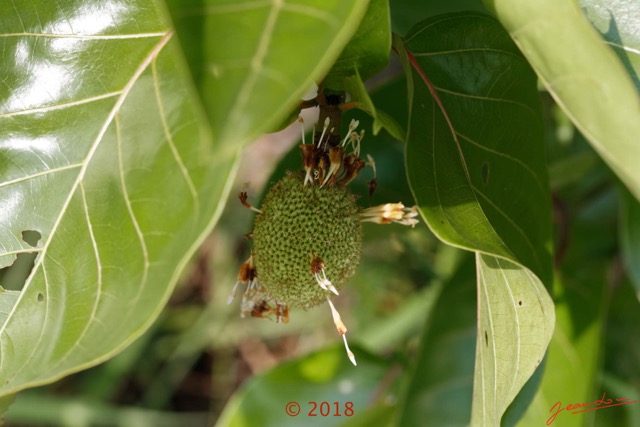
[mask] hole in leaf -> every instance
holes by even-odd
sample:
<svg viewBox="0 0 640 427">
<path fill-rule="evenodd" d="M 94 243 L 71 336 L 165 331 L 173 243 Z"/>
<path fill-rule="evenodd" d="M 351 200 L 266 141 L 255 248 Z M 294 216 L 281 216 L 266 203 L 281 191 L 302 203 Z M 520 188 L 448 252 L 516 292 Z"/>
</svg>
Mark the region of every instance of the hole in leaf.
<svg viewBox="0 0 640 427">
<path fill-rule="evenodd" d="M 21 290 L 33 269 L 37 253 L 35 252 L 22 252 L 17 254 L 11 265 L 0 269 L 0 283 L 2 287 L 8 290 Z M 32 247 L 36 247 L 42 236 L 40 232 L 33 230 L 23 230 L 21 233 L 22 240 Z"/>
<path fill-rule="evenodd" d="M 489 172 L 490 172 L 489 168 L 489 164 L 486 162 L 484 162 L 481 169 L 482 179 L 484 184 L 487 185 L 489 181 Z"/>
<path fill-rule="evenodd" d="M 488 346 L 488 335 L 486 330 L 485 332 L 485 341 L 487 348 Z"/>
<path fill-rule="evenodd" d="M 521 306 L 523 305 L 523 303 L 521 299 L 519 302 L 518 300 L 518 305 Z"/>
<path fill-rule="evenodd" d="M 18 253 L 14 262 L 10 266 L 0 269 L 0 283 L 2 287 L 8 290 L 20 290 L 22 289 L 34 266 L 37 253 L 33 252 L 29 252 L 27 253 Z"/>
<path fill-rule="evenodd" d="M 38 293 L 37 297 L 37 301 L 39 302 L 43 302 L 44 300 L 44 295 L 42 293 Z"/>
<path fill-rule="evenodd" d="M 22 237 L 23 241 L 33 247 L 37 247 L 38 242 L 41 238 L 41 234 L 38 231 L 34 230 L 23 230 L 22 233 Z"/>
</svg>

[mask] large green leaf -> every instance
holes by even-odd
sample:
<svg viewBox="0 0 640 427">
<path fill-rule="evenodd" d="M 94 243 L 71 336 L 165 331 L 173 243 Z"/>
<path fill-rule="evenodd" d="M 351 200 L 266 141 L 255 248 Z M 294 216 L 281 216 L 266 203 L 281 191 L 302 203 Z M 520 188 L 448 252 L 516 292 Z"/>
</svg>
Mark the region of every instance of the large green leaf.
<svg viewBox="0 0 640 427">
<path fill-rule="evenodd" d="M 479 275 L 478 291 L 479 309 L 478 336 L 476 342 L 476 370 L 474 380 L 474 399 L 471 425 L 499 425 L 502 415 L 541 362 L 553 333 L 555 320 L 552 301 L 544 287 L 540 285 L 539 279 L 522 267 L 500 258 L 477 254 L 477 264 Z"/>
<path fill-rule="evenodd" d="M 215 136 L 222 143 L 248 143 L 263 133 L 271 131 L 281 123 L 309 89 L 324 77 L 356 30 L 367 8 L 368 1 L 357 0 L 303 0 L 279 1 L 229 0 L 166 0 L 173 21 L 203 103 L 208 111 Z"/>
<path fill-rule="evenodd" d="M 585 18 L 577 2 L 572 0 L 543 0 L 534 2 L 503 0 L 485 0 L 486 5 L 492 9 L 518 45 L 547 89 L 604 160 L 623 181 L 636 198 L 640 200 L 640 169 L 637 162 L 640 157 L 640 146 L 637 142 L 640 134 L 640 95 L 622 62 Z M 640 48 L 637 37 L 638 21 L 632 18 L 638 2 L 630 1 L 606 2 L 608 7 L 600 13 L 590 13 L 599 9 L 597 1 L 585 1 L 591 16 L 600 15 L 596 25 L 604 31 L 603 18 L 607 19 L 607 32 L 617 36 L 625 36 L 621 48 L 628 52 L 626 62 L 634 61 L 636 65 L 628 64 L 628 69 L 637 71 L 637 53 Z M 620 25 L 634 35 L 630 37 L 616 33 Z M 614 36 L 609 43 L 616 43 Z"/>
<path fill-rule="evenodd" d="M 580 5 L 587 17 L 605 40 L 606 44 L 617 54 L 640 94 L 640 19 L 640 3 L 634 0 L 579 0 Z"/>
<path fill-rule="evenodd" d="M 186 262 L 220 215 L 233 176 L 237 148 L 215 142 L 189 82 L 173 35 L 154 1 L 105 0 L 92 2 L 76 0 L 61 4 L 1 2 L 0 42 L 2 83 L 0 90 L 0 261 L 7 266 L 19 253 L 37 252 L 36 264 L 0 328 L 0 395 L 48 382 L 111 357 L 145 331 L 160 312 Z M 39 233 L 38 243 L 24 236 Z"/>
<path fill-rule="evenodd" d="M 544 287 L 551 282 L 550 233 L 550 197 L 545 165 L 540 104 L 537 93 L 535 76 L 506 33 L 494 19 L 482 14 L 462 13 L 432 18 L 417 25 L 396 46 L 409 74 L 409 125 L 406 158 L 408 178 L 420 210 L 432 231 L 444 242 L 478 252 L 478 332 L 472 425 L 498 423 L 503 413 L 541 361 L 552 334 L 554 319 L 553 304 Z"/>
<path fill-rule="evenodd" d="M 324 81 L 325 86 L 331 89 L 340 90 L 344 89 L 344 79 L 357 73 L 364 81 L 373 76 L 387 65 L 391 46 L 391 32 L 388 0 L 371 0 L 365 16 L 351 40 L 339 57 Z"/>
</svg>

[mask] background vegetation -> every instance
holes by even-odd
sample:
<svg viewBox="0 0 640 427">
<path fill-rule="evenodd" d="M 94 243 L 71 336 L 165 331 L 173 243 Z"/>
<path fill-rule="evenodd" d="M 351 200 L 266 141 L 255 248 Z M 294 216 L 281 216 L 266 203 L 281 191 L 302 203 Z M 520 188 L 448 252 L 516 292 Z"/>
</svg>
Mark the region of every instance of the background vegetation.
<svg viewBox="0 0 640 427">
<path fill-rule="evenodd" d="M 15 0 L 0 4 L 0 285 L 0 400 L 8 425 L 243 425 L 542 425 L 554 403 L 591 403 L 602 397 L 640 398 L 640 203 L 640 39 L 640 8 L 631 0 L 457 1 L 271 1 L 173 0 L 33 2 Z M 293 311 L 288 325 L 238 317 L 238 306 L 225 304 L 240 264 L 247 254 L 252 217 L 234 198 L 247 181 L 253 201 L 287 169 L 299 169 L 298 127 L 262 137 L 290 122 L 301 99 L 313 96 L 313 83 L 323 81 L 326 88 L 349 91 L 353 108 L 344 114 L 344 122 L 355 116 L 367 131 L 362 150 L 376 159 L 378 188 L 369 201 L 366 170 L 352 186 L 364 205 L 396 201 L 419 205 L 422 223 L 414 229 L 366 225 L 363 265 L 339 302 L 360 365 L 352 368 L 335 333 L 328 310 Z M 555 425 L 640 425 L 639 403 L 576 414 L 560 413 Z M 354 416 L 307 416 L 313 402 L 354 402 Z M 302 404 L 298 417 L 287 416 L 284 406 L 292 400 Z M 305 123 L 313 124 L 313 110 L 305 110 Z"/>
</svg>

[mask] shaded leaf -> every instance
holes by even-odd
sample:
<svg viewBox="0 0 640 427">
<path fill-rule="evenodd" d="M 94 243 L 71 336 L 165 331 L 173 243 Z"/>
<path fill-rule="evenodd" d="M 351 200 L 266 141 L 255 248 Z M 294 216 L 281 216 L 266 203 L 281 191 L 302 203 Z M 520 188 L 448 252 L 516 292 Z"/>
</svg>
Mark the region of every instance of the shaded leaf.
<svg viewBox="0 0 640 427">
<path fill-rule="evenodd" d="M 637 141 L 640 130 L 640 95 L 623 64 L 610 47 L 602 42 L 602 38 L 584 17 L 577 2 L 549 0 L 517 3 L 501 0 L 485 0 L 485 4 L 492 10 L 514 39 L 546 88 L 603 159 L 621 179 L 636 198 L 640 200 L 640 170 L 636 161 L 640 156 L 640 146 Z M 609 29 L 615 33 L 619 22 L 626 22 L 629 10 L 626 6 L 633 2 L 613 2 L 601 15 L 608 15 Z M 638 49 L 637 40 L 630 39 L 628 49 L 634 58 Z M 601 2 L 584 2 L 595 6 Z M 637 28 L 636 19 L 632 27 Z M 595 24 L 601 29 L 600 23 Z"/>
<path fill-rule="evenodd" d="M 438 297 L 426 320 L 418 357 L 415 365 L 408 375 L 409 383 L 401 398 L 395 425 L 404 427 L 432 425 L 437 426 L 468 426 L 471 413 L 471 405 L 473 394 L 473 379 L 475 339 L 476 301 L 475 289 L 473 285 L 474 266 L 472 257 L 468 256 L 454 274 L 443 283 L 433 283 L 434 292 Z"/>
<path fill-rule="evenodd" d="M 392 28 L 394 32 L 400 35 L 406 34 L 415 24 L 422 20 L 439 15 L 455 12 L 464 12 L 473 11 L 487 13 L 483 5 L 481 0 L 458 0 L 454 1 L 448 0 L 432 0 L 428 1 L 420 0 L 394 0 L 391 10 Z"/>
<path fill-rule="evenodd" d="M 131 426 L 144 427 L 159 427 L 196 426 L 207 425 L 208 414 L 195 412 L 180 413 L 165 411 L 157 411 L 140 407 L 115 405 L 107 402 L 75 396 L 49 396 L 31 391 L 20 395 L 10 409 L 7 418 L 10 425 L 64 425 L 127 427 Z"/>
<path fill-rule="evenodd" d="M 298 360 L 283 363 L 263 374 L 255 377 L 235 393 L 218 420 L 216 425 L 234 427 L 262 425 L 299 426 L 304 419 L 304 426 L 334 426 L 350 420 L 349 412 L 345 413 L 346 403 L 353 402 L 353 416 L 366 410 L 375 394 L 381 380 L 389 367 L 387 363 L 380 360 L 359 349 L 354 350 L 358 355 L 358 366 L 354 367 L 344 355 L 344 347 L 336 346 L 330 349 L 315 353 Z M 330 416 L 322 416 L 319 406 L 321 402 L 329 403 Z M 286 409 L 290 402 L 289 410 L 299 412 L 294 416 L 287 414 Z M 315 413 L 313 403 L 317 403 Z M 310 412 L 318 414 L 313 417 Z M 335 412 L 341 415 L 334 416 Z"/>
<path fill-rule="evenodd" d="M 477 250 L 515 260 L 527 266 L 548 284 L 551 276 L 550 249 L 550 201 L 542 140 L 541 114 L 534 76 L 527 64 L 497 22 L 488 16 L 477 14 L 463 14 L 440 17 L 422 23 L 407 35 L 405 46 L 413 58 L 410 122 L 406 159 L 408 178 L 419 206 L 425 215 L 430 228 L 445 242 L 470 250 Z"/>
<path fill-rule="evenodd" d="M 479 315 L 472 425 L 499 423 L 504 412 L 542 360 L 552 333 L 554 320 L 553 304 L 543 285 L 551 283 L 550 232 L 550 199 L 544 152 L 541 115 L 535 76 L 505 32 L 494 19 L 482 14 L 464 13 L 436 17 L 416 25 L 407 35 L 404 41 L 395 43 L 408 75 L 410 117 L 406 158 L 408 178 L 420 210 L 432 231 L 447 243 L 477 252 L 478 298 Z"/>
<path fill-rule="evenodd" d="M 400 141 L 405 141 L 405 132 L 401 125 L 391 116 L 384 112 L 376 108 L 367 91 L 359 74 L 355 75 L 344 79 L 345 90 L 351 95 L 351 101 L 355 107 L 367 113 L 373 118 L 373 122 L 372 126 L 374 135 L 377 135 L 379 131 L 383 128 L 388 131 L 391 136 Z"/>
<path fill-rule="evenodd" d="M 195 83 L 210 120 L 215 137 L 220 143 L 246 144 L 263 133 L 271 131 L 278 127 L 309 89 L 324 77 L 356 30 L 366 10 L 368 2 L 352 0 L 325 0 L 276 2 L 245 0 L 166 0 Z"/>
<path fill-rule="evenodd" d="M 638 362 L 640 358 L 640 303 L 636 297 L 634 290 L 627 281 L 623 281 L 614 291 L 611 300 L 605 331 L 604 380 L 602 386 L 604 391 L 610 377 L 623 379 L 628 386 L 626 390 L 619 390 L 623 395 L 617 397 L 640 398 L 640 366 Z M 596 414 L 596 425 L 608 425 L 597 421 L 602 417 L 612 416 L 620 421 L 613 425 L 627 426 L 631 427 L 637 425 L 633 421 L 637 419 L 640 414 L 640 399 L 637 403 L 613 414 Z M 621 421 L 626 419 L 626 423 Z"/>
<path fill-rule="evenodd" d="M 636 295 L 640 300 L 640 202 L 633 197 L 626 189 L 620 189 L 620 213 L 619 238 L 623 260 L 629 278 L 636 291 Z"/>
<path fill-rule="evenodd" d="M 362 411 L 341 425 L 341 427 L 359 427 L 380 426 L 388 426 L 393 425 L 393 418 L 395 414 L 395 406 L 386 404 L 380 404 Z"/>
<path fill-rule="evenodd" d="M 30 8 L 7 3 L 0 5 L 3 21 L 0 40 L 4 81 L 0 90 L 0 258 L 26 252 L 37 252 L 36 263 L 16 302 L 0 328 L 0 395 L 43 383 L 96 364 L 116 354 L 146 330 L 164 306 L 183 267 L 220 215 L 235 171 L 236 149 L 213 142 L 203 113 L 188 83 L 175 40 L 154 1 L 135 2 L 105 1 L 99 9 L 81 0 L 39 8 L 36 15 Z M 35 247 L 24 239 L 24 230 L 33 230 L 41 235 Z"/>
<path fill-rule="evenodd" d="M 640 425 L 640 390 L 627 382 L 625 378 L 616 377 L 606 373 L 603 377 L 602 388 L 608 390 L 607 398 L 614 396 L 615 400 L 619 397 L 626 398 L 630 402 L 636 403 L 627 404 L 608 412 L 604 411 L 597 411 L 595 415 L 595 421 L 593 425 L 618 426 L 626 426 L 631 427 Z"/>
<path fill-rule="evenodd" d="M 14 403 L 16 395 L 12 394 L 13 395 L 7 395 L 0 397 L 0 426 L 4 425 L 5 417 L 6 412 L 7 412 L 13 403 Z"/>
</svg>

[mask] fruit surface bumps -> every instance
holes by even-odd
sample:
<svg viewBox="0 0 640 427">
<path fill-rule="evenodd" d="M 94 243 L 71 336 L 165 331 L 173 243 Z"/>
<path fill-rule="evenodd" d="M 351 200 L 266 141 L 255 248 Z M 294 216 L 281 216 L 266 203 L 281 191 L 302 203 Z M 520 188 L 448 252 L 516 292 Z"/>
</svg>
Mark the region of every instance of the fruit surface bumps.
<svg viewBox="0 0 640 427">
<path fill-rule="evenodd" d="M 317 185 L 303 185 L 303 174 L 288 173 L 269 190 L 260 208 L 262 212 L 256 218 L 253 233 L 253 253 L 258 279 L 275 298 L 293 307 L 309 308 L 324 302 L 330 293 L 319 286 L 313 275 L 311 267 L 314 257 L 322 258 L 327 277 L 338 290 L 346 284 L 355 273 L 359 264 L 362 246 L 362 230 L 356 198 L 350 190 L 343 186 L 321 187 Z"/>
</svg>

